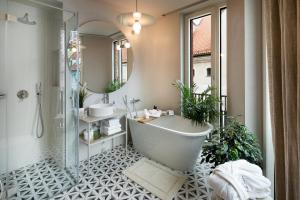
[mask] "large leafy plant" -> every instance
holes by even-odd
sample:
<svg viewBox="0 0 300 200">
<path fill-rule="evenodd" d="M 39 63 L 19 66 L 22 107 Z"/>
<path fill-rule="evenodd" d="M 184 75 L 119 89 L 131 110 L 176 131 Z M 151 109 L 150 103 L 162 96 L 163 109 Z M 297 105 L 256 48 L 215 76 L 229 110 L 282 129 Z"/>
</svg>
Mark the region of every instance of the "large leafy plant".
<svg viewBox="0 0 300 200">
<path fill-rule="evenodd" d="M 245 125 L 239 122 L 236 119 L 232 118 L 227 120 L 228 121 L 225 127 L 216 129 L 212 132 L 212 137 L 206 141 L 203 147 L 202 158 L 201 162 L 207 162 L 211 163 L 215 166 L 222 164 L 226 162 L 240 159 L 244 159 L 252 163 L 257 165 L 262 166 L 262 156 L 260 148 L 255 135 L 248 130 Z"/>
<path fill-rule="evenodd" d="M 194 91 L 196 85 L 191 85 L 193 86 L 189 87 L 178 80 L 177 82 L 173 84 L 181 91 L 182 96 L 182 100 L 181 111 L 184 117 L 189 119 L 193 122 L 197 124 L 203 124 L 206 122 L 214 123 L 218 119 L 219 115 L 219 110 L 218 112 L 217 106 L 219 101 L 218 97 L 213 94 L 215 90 L 211 87 L 199 94 L 195 94 Z"/>
</svg>

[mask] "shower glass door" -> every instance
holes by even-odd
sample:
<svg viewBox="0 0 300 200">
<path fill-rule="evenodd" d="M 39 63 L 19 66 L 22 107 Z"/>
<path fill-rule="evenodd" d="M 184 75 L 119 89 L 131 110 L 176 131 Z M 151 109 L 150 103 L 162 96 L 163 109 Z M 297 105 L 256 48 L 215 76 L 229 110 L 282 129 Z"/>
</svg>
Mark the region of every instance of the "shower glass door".
<svg viewBox="0 0 300 200">
<path fill-rule="evenodd" d="M 48 199 L 70 188 L 78 182 L 78 111 L 77 50 L 77 15 L 71 12 L 63 11 L 61 1 L 0 0 L 0 126 L 0 179 L 5 185 L 7 199 Z"/>
<path fill-rule="evenodd" d="M 78 175 L 79 158 L 78 153 L 79 140 L 78 139 L 79 115 L 78 111 L 79 111 L 79 65 L 78 55 L 79 41 L 78 34 L 76 29 L 78 26 L 78 19 L 77 15 L 72 15 L 71 17 L 67 17 L 69 15 L 64 15 L 68 19 L 65 23 L 66 41 L 66 62 L 67 60 L 65 71 L 65 94 L 66 98 L 65 105 L 65 124 L 66 142 L 65 146 L 66 150 L 66 165 L 70 171 L 72 173 L 79 178 Z"/>
<path fill-rule="evenodd" d="M 5 37 L 6 23 L 3 19 L 4 17 L 4 13 L 6 13 L 7 6 L 7 2 L 3 0 L 0 0 L 0 196 L 0 200 L 3 198 L 4 194 L 4 186 L 6 181 L 7 163 L 7 138 L 5 130 L 6 128 L 6 95 L 5 74 L 5 53 L 4 49 L 5 45 Z"/>
</svg>

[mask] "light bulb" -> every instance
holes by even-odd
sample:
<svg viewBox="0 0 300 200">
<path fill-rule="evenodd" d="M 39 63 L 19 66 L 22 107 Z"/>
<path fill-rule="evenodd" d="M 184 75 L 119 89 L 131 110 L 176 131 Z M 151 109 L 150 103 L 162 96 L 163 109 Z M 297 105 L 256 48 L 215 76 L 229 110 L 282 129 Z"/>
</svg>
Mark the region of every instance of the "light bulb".
<svg viewBox="0 0 300 200">
<path fill-rule="evenodd" d="M 139 34 L 141 30 L 141 28 L 142 28 L 140 23 L 138 22 L 140 21 L 135 21 L 135 22 L 132 27 L 135 34 Z"/>
<path fill-rule="evenodd" d="M 71 51 L 73 52 L 71 53 L 74 53 L 78 50 L 77 49 L 76 47 L 72 47 Z"/>
<path fill-rule="evenodd" d="M 131 46 L 129 42 L 127 42 L 124 44 L 125 48 L 130 48 Z"/>
<path fill-rule="evenodd" d="M 133 18 L 136 20 L 140 20 L 142 15 L 140 12 L 133 12 Z"/>
</svg>

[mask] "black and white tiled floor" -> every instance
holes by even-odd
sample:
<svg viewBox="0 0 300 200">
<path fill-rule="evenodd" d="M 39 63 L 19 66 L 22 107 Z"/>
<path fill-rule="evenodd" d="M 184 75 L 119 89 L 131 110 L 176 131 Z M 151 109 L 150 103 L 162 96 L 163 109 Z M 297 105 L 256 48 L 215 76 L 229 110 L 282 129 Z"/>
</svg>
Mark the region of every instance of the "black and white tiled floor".
<svg viewBox="0 0 300 200">
<path fill-rule="evenodd" d="M 78 200 L 82 199 L 91 200 L 160 200 L 156 196 L 151 193 L 122 174 L 123 170 L 129 167 L 142 158 L 143 156 L 136 151 L 131 147 L 128 148 L 127 155 L 123 146 L 119 146 L 111 150 L 91 157 L 91 161 L 90 174 L 88 174 L 88 166 L 87 161 L 82 162 L 80 168 L 80 179 L 78 184 L 72 187 L 74 183 L 73 179 L 64 171 L 59 168 L 52 159 L 47 159 L 41 162 L 10 173 L 10 179 L 9 184 L 16 185 L 18 190 L 16 194 L 9 199 L 14 200 L 34 200 L 47 199 L 55 194 L 60 194 L 51 200 Z M 205 200 L 210 199 L 209 190 L 206 181 L 211 169 L 208 164 L 201 164 L 198 162 L 192 172 L 184 172 L 189 177 L 173 200 Z"/>
<path fill-rule="evenodd" d="M 129 167 L 142 158 L 143 156 L 137 152 L 131 147 L 128 148 L 127 156 L 124 148 L 119 146 L 110 151 L 106 152 L 91 157 L 91 170 L 90 175 L 88 174 L 87 161 L 83 162 L 80 167 L 81 169 L 79 184 L 53 199 L 58 200 L 73 200 L 77 199 L 98 200 L 159 200 L 157 197 L 122 174 L 123 170 Z M 210 199 L 209 190 L 206 181 L 207 178 L 211 169 L 208 164 L 200 164 L 199 161 L 192 172 L 186 172 L 188 178 L 178 193 L 174 200 L 197 200 L 204 199 L 202 200 Z"/>
<path fill-rule="evenodd" d="M 8 188 L 11 194 L 8 198 L 10 200 L 36 200 L 49 199 L 49 198 L 59 194 L 75 185 L 75 181 L 65 170 L 61 169 L 53 159 L 46 159 L 32 165 L 21 168 L 13 171 L 8 174 L 8 176 L 4 176 L 4 174 L 0 177 L 3 183 L 7 183 L 6 188 Z"/>
</svg>

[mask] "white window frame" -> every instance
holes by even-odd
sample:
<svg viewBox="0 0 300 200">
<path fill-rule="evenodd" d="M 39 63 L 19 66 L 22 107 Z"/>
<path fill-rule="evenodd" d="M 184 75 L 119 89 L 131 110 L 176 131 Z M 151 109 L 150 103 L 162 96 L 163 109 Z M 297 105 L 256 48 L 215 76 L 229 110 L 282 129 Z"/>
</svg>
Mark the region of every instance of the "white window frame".
<svg viewBox="0 0 300 200">
<path fill-rule="evenodd" d="M 219 91 L 220 89 L 220 31 L 220 10 L 225 7 L 227 7 L 226 3 L 219 3 L 214 5 L 204 8 L 194 12 L 184 15 L 184 20 L 183 31 L 184 35 L 183 39 L 184 43 L 184 52 L 183 59 L 184 57 L 183 68 L 182 73 L 184 74 L 181 76 L 183 80 L 180 80 L 189 86 L 191 86 L 191 66 L 190 57 L 192 53 L 191 50 L 191 42 L 190 31 L 191 29 L 190 24 L 190 20 L 200 17 L 205 16 L 211 14 L 211 79 L 212 81 L 211 86 L 217 89 L 216 95 L 220 95 Z"/>
</svg>

